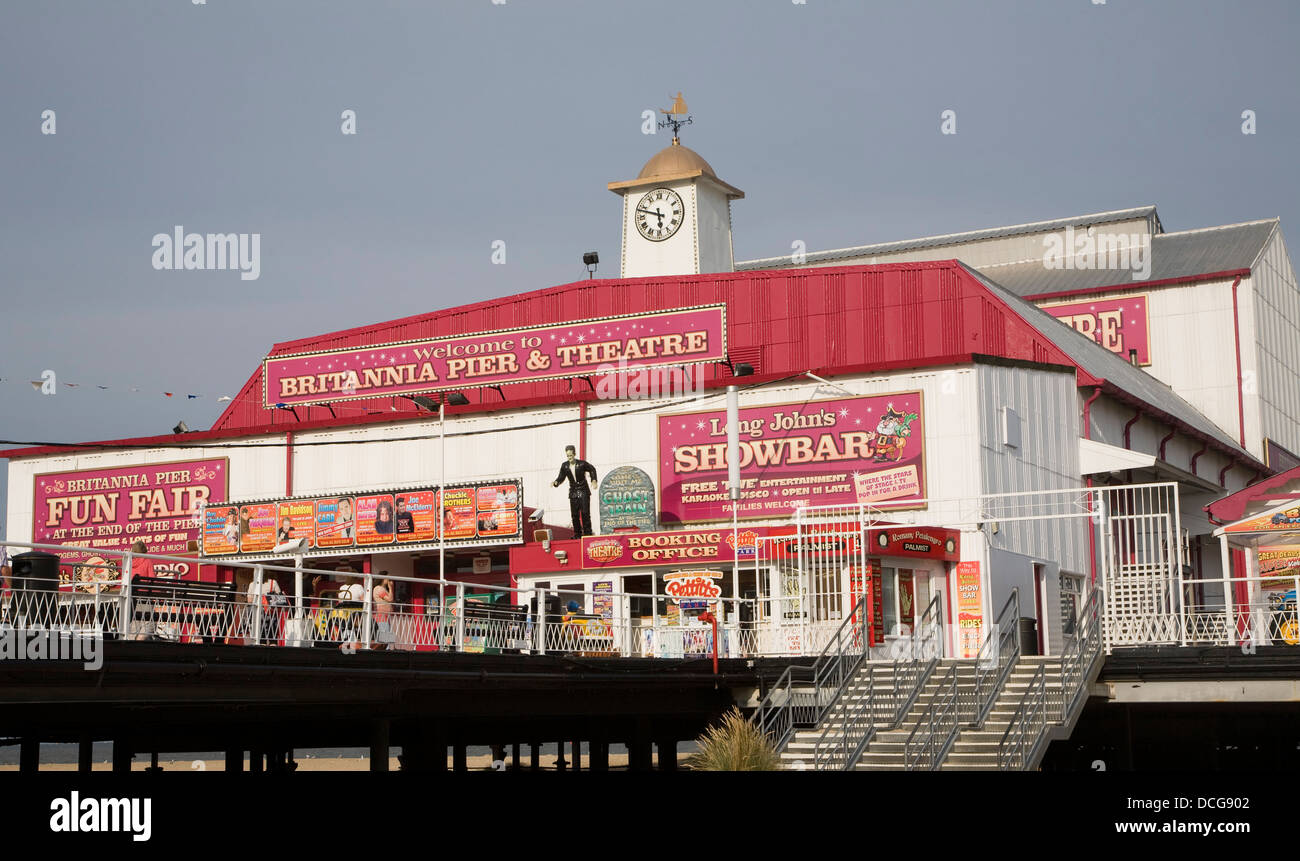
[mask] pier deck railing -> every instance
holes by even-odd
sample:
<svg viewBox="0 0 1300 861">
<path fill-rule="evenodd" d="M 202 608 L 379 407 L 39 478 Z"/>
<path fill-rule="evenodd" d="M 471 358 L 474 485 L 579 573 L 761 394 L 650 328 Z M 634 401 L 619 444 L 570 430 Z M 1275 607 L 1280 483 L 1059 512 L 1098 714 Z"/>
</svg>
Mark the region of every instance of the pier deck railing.
<svg viewBox="0 0 1300 861">
<path fill-rule="evenodd" d="M 681 612 L 669 613 L 668 596 L 618 592 L 489 586 L 452 580 L 390 576 L 292 565 L 221 560 L 221 566 L 247 570 L 249 583 L 243 590 L 195 598 L 186 587 L 198 582 L 190 577 L 179 579 L 171 592 L 152 575 L 160 567 L 174 570 L 179 564 L 213 564 L 204 559 L 81 547 L 106 561 L 66 565 L 72 576 L 64 583 L 12 575 L 0 588 L 0 627 L 31 630 L 67 630 L 121 639 L 257 646 L 538 654 L 570 654 L 607 657 L 708 658 L 714 653 L 714 629 L 696 620 L 683 625 Z M 782 638 L 764 635 L 757 624 L 743 621 L 742 607 L 752 610 L 754 601 L 720 598 L 710 600 L 709 609 L 722 618 L 717 631 L 719 658 L 762 656 L 764 644 L 785 643 Z M 0 541 L 12 555 L 32 549 L 57 554 L 78 550 L 69 546 Z M 132 576 L 122 577 L 122 572 L 146 571 L 151 578 L 148 592 L 132 593 Z M 374 588 L 385 578 L 393 583 L 394 601 L 377 601 Z M 632 617 L 624 611 L 634 600 L 654 610 L 648 617 Z M 424 598 L 398 600 L 420 587 Z M 276 590 L 269 586 L 272 579 L 290 586 Z"/>
</svg>

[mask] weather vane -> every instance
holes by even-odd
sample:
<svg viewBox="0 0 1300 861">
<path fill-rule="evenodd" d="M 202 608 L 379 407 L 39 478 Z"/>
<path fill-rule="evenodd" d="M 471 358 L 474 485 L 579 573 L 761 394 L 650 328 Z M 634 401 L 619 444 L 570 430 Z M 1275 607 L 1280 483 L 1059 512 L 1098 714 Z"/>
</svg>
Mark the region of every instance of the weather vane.
<svg viewBox="0 0 1300 861">
<path fill-rule="evenodd" d="M 692 123 L 692 119 L 688 114 L 688 109 L 680 90 L 674 99 L 670 109 L 661 109 L 661 113 L 665 114 L 666 119 L 658 122 L 658 129 L 671 127 L 673 131 L 673 144 L 679 144 L 678 136 L 680 127 Z"/>
</svg>

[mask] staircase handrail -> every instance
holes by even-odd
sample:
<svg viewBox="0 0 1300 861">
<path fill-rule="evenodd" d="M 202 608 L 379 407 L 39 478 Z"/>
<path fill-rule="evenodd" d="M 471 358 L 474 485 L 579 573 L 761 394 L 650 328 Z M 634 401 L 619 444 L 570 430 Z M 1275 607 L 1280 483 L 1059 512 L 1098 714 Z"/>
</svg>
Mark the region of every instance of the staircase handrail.
<svg viewBox="0 0 1300 861">
<path fill-rule="evenodd" d="M 935 697 L 909 735 L 904 747 L 905 768 L 910 771 L 922 767 L 928 770 L 936 770 L 954 744 L 959 731 L 960 707 L 958 664 L 953 664 L 948 669 L 936 692 Z M 939 742 L 940 734 L 944 739 Z"/>
<path fill-rule="evenodd" d="M 1062 697 L 1057 721 L 1065 722 L 1072 716 L 1081 698 L 1085 700 L 1090 673 L 1094 663 L 1100 658 L 1102 650 L 1102 623 L 1104 596 L 1101 589 L 1094 588 L 1080 613 L 1080 627 L 1073 642 L 1069 644 L 1062 661 Z"/>
<path fill-rule="evenodd" d="M 1037 738 L 1046 729 L 1046 683 L 1045 664 L 1039 664 L 1025 692 L 1015 710 L 998 746 L 997 757 L 998 770 L 1024 770 L 1030 759 L 1029 751 L 1037 744 Z"/>
<path fill-rule="evenodd" d="M 869 592 L 864 590 L 853 610 L 836 630 L 811 667 L 790 665 L 782 674 L 760 703 L 754 717 L 759 730 L 770 736 L 777 751 L 783 750 L 793 734 L 795 724 L 817 725 L 836 702 L 867 656 L 870 646 L 865 623 Z M 812 684 L 812 693 L 795 693 L 796 676 L 802 677 L 801 681 Z M 794 711 L 799 699 L 812 699 L 811 706 L 805 705 L 806 715 L 796 715 Z M 847 632 L 850 628 L 854 632 L 851 637 Z"/>
<path fill-rule="evenodd" d="M 1087 690 L 1095 666 L 1102 656 L 1102 612 L 1104 597 L 1101 589 L 1094 587 L 1080 614 L 1080 625 L 1073 641 L 1068 644 L 1062 657 L 1060 690 L 1049 695 L 1046 684 L 1045 665 L 1040 666 L 1015 711 L 999 744 L 997 760 L 999 769 L 1024 770 L 1037 761 L 1048 741 L 1048 723 L 1067 724 L 1086 700 Z"/>
<path fill-rule="evenodd" d="M 824 722 L 825 728 L 814 748 L 814 769 L 819 770 L 851 770 L 876 734 L 875 722 L 877 707 L 876 688 L 874 674 L 869 670 L 859 676 L 865 680 L 865 689 L 858 691 L 856 699 L 851 695 L 843 700 L 839 710 L 829 712 Z"/>
<path fill-rule="evenodd" d="M 974 699 L 969 721 L 972 726 L 982 727 L 994 704 L 1021 653 L 1018 631 L 1020 606 L 1017 586 L 1013 590 L 996 618 L 994 626 L 987 634 L 976 658 Z"/>
<path fill-rule="evenodd" d="M 893 665 L 892 713 L 886 725 L 896 727 L 902 722 L 937 666 L 942 651 L 942 593 L 936 593 L 919 621 L 914 627 L 910 645 L 912 652 L 906 659 L 896 658 Z"/>
<path fill-rule="evenodd" d="M 814 748 L 814 766 L 819 770 L 835 769 L 848 770 L 854 767 L 877 731 L 877 721 L 888 727 L 897 726 L 904 718 L 937 665 L 942 643 L 942 595 L 936 594 L 913 628 L 913 633 L 909 641 L 910 655 L 895 658 L 893 665 L 892 682 L 887 690 L 881 690 L 871 672 L 865 674 L 866 693 L 856 699 L 843 700 L 841 691 L 836 698 L 843 703 L 838 714 L 828 708 L 823 732 Z"/>
</svg>

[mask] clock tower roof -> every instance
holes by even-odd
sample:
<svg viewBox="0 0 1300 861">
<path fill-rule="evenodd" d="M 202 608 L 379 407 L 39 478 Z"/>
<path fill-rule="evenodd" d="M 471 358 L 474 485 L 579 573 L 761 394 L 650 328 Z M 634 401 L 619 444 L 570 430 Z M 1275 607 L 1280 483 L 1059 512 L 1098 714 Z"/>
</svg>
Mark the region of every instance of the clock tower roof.
<svg viewBox="0 0 1300 861">
<path fill-rule="evenodd" d="M 716 173 L 704 158 L 694 151 L 682 145 L 674 138 L 672 144 L 654 155 L 643 167 L 637 179 L 656 179 L 681 176 L 681 174 L 698 170 L 704 175 L 717 179 Z"/>
<path fill-rule="evenodd" d="M 636 179 L 609 183 L 608 190 L 620 194 L 630 189 L 667 183 L 677 180 L 706 177 L 722 189 L 732 199 L 744 198 L 744 192 L 719 179 L 716 173 L 706 160 L 693 150 L 681 145 L 675 137 L 672 143 L 657 153 L 646 162 Z"/>
</svg>

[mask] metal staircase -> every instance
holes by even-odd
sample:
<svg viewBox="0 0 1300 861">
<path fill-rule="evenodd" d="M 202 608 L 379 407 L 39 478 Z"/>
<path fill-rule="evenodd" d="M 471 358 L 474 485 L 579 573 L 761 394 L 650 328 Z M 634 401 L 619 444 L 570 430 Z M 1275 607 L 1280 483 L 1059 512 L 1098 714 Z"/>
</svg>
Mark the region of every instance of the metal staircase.
<svg viewBox="0 0 1300 861">
<path fill-rule="evenodd" d="M 1015 626 L 1019 613 L 1018 595 L 1013 591 L 977 658 L 883 662 L 862 660 L 832 699 L 822 698 L 816 722 L 810 725 L 811 710 L 783 725 L 789 728 L 780 750 L 785 769 L 852 770 L 951 770 L 1036 769 L 1051 739 L 1068 737 L 1086 702 L 1088 690 L 1101 667 L 1101 592 L 1095 589 L 1081 612 L 1078 635 L 1061 656 L 1035 657 L 1020 655 Z"/>
<path fill-rule="evenodd" d="M 759 705 L 752 719 L 772 740 L 778 751 L 784 752 L 797 733 L 816 727 L 815 749 L 809 761 L 792 761 L 792 768 L 849 769 L 873 737 L 878 725 L 893 726 L 910 710 L 938 662 L 942 640 L 942 603 L 936 595 L 918 621 L 908 654 L 890 662 L 866 662 L 870 646 L 865 620 L 868 603 L 865 594 L 811 667 L 789 666 Z"/>
</svg>

